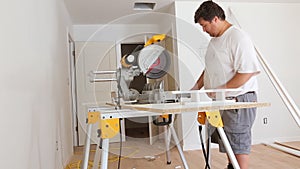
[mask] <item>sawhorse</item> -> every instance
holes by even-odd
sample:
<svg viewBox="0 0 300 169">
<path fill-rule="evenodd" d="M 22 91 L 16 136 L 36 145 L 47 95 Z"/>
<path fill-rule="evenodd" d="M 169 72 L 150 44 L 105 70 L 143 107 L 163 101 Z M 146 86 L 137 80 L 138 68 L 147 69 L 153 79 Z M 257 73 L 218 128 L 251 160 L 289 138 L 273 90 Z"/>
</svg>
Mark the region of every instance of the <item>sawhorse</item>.
<svg viewBox="0 0 300 169">
<path fill-rule="evenodd" d="M 84 158 L 81 167 L 83 169 L 88 169 L 89 158 L 91 139 L 92 125 L 96 123 L 100 124 L 98 126 L 100 131 L 100 135 L 99 136 L 101 140 L 101 146 L 102 150 L 101 155 L 101 169 L 107 169 L 108 167 L 109 144 L 109 139 L 112 138 L 119 133 L 120 126 L 119 122 L 119 118 L 121 118 L 122 117 L 106 116 L 102 116 L 100 111 L 90 111 L 88 112 L 87 125 L 87 129 L 85 145 L 84 154 Z M 171 137 L 172 135 L 180 156 L 185 169 L 189 169 L 187 162 L 185 158 L 178 138 L 175 130 L 173 124 L 174 117 L 170 116 L 168 117 L 171 117 L 171 123 L 164 125 L 165 129 L 165 142 L 166 146 L 167 164 L 171 164 L 170 149 L 170 145 Z M 93 163 L 93 169 L 98 169 L 99 160 L 95 159 Z M 98 146 L 97 146 L 96 154 L 100 152 L 97 151 L 98 150 Z M 147 117 L 148 116 L 152 114 L 147 113 Z M 154 113 L 153 115 L 158 115 Z"/>
<path fill-rule="evenodd" d="M 223 128 L 223 124 L 220 112 L 218 111 L 220 110 L 216 110 L 214 111 L 202 112 L 198 112 L 198 119 L 197 119 L 200 124 L 201 125 L 205 125 L 206 121 L 207 120 L 214 128 L 215 126 L 217 130 L 224 145 L 229 158 L 234 168 L 235 169 L 240 169 L 239 165 L 231 147 Z M 205 151 L 203 149 L 204 153 L 204 156 L 206 161 L 206 165 L 205 168 L 207 168 L 209 161 L 209 154 L 205 155 Z M 200 132 L 199 135 L 200 133 L 201 142 L 203 142 L 202 137 Z M 207 146 L 207 151 L 209 151 L 210 147 L 211 146 Z M 208 143 L 206 144 L 210 144 L 210 139 L 208 139 Z M 209 135 L 208 137 L 210 137 Z M 203 146 L 202 148 L 204 148 Z"/>
<path fill-rule="evenodd" d="M 101 169 L 107 169 L 108 167 L 109 142 L 109 139 L 113 137 L 119 133 L 120 124 L 119 123 L 119 118 L 113 118 L 114 116 L 105 115 L 107 116 L 101 116 L 101 113 L 96 111 L 97 112 L 88 112 L 87 125 L 88 123 L 87 130 L 86 141 L 85 146 L 84 159 L 82 163 L 82 169 L 88 169 L 88 162 L 90 149 L 91 139 L 92 125 L 99 122 L 99 128 L 101 131 L 100 135 L 102 152 L 101 159 Z M 212 126 L 216 127 L 225 146 L 226 150 L 234 168 L 239 169 L 240 168 L 231 148 L 228 140 L 223 129 L 223 125 L 220 113 L 219 111 L 211 111 L 207 112 L 198 112 L 198 122 L 201 124 L 205 124 L 206 119 Z M 170 145 L 171 137 L 172 135 L 174 140 L 182 161 L 185 169 L 189 168 L 181 147 L 180 142 L 178 138 L 175 130 L 173 126 L 174 117 L 167 117 L 171 118 L 172 122 L 166 125 L 162 125 L 165 127 L 165 131 L 164 135 L 165 139 L 167 160 L 167 164 L 171 164 L 170 151 Z M 99 163 L 99 159 L 95 158 L 94 163 L 94 169 Z M 100 153 L 97 150 L 96 153 Z M 150 113 L 145 113 L 148 115 Z"/>
</svg>

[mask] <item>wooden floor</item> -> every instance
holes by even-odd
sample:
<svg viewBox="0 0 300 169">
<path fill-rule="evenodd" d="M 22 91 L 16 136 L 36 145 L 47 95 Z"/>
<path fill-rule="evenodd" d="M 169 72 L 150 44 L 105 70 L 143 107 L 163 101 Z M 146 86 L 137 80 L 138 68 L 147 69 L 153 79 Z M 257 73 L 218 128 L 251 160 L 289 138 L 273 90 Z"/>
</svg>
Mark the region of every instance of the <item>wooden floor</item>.
<svg viewBox="0 0 300 169">
<path fill-rule="evenodd" d="M 252 145 L 252 151 L 250 157 L 250 169 L 300 169 L 300 158 L 280 151 L 265 145 Z M 166 164 L 166 159 L 165 155 L 162 151 L 158 154 L 151 156 L 154 159 L 150 159 L 146 156 L 140 155 L 140 157 L 136 157 L 129 155 L 121 160 L 121 169 L 152 169 L 156 168 L 161 169 L 182 169 L 184 168 L 177 149 L 174 146 L 171 150 L 172 163 L 169 165 Z M 196 151 L 185 151 L 184 154 L 187 161 L 190 169 L 204 169 L 205 164 L 204 161 L 202 151 L 198 150 Z M 218 152 L 218 149 L 212 149 L 211 156 L 211 169 L 224 169 L 227 164 L 226 156 L 223 154 Z M 83 148 L 80 147 L 75 149 L 75 154 L 70 164 L 79 163 L 82 158 L 82 152 Z M 109 169 L 118 169 L 117 155 L 110 154 Z M 285 144 L 300 148 L 300 142 L 294 142 Z M 147 154 L 148 153 L 140 149 L 141 153 Z M 93 152 L 91 152 L 91 160 L 93 157 Z M 71 165 L 67 169 L 72 168 Z"/>
</svg>

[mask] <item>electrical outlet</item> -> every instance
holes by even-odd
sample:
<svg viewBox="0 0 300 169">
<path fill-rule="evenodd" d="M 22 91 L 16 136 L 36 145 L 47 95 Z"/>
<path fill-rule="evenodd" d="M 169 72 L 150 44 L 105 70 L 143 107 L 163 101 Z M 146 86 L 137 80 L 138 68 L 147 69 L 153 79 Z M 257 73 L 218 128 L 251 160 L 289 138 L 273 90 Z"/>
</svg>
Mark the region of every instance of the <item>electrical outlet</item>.
<svg viewBox="0 0 300 169">
<path fill-rule="evenodd" d="M 268 122 L 268 120 L 266 116 L 264 119 L 263 117 L 263 124 L 267 124 Z"/>
<path fill-rule="evenodd" d="M 56 151 L 60 150 L 59 149 L 59 145 L 57 140 L 56 142 Z"/>
</svg>

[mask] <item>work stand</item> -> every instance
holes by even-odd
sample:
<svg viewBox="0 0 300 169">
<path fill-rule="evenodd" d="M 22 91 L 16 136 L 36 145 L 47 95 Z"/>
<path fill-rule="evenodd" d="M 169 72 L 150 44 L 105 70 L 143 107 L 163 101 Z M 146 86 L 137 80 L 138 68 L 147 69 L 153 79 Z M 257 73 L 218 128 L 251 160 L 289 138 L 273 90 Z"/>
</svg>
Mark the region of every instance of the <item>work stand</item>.
<svg viewBox="0 0 300 169">
<path fill-rule="evenodd" d="M 200 124 L 201 125 L 205 125 L 206 121 L 208 121 L 214 128 L 215 126 L 223 143 L 226 150 L 228 156 L 234 168 L 235 169 L 240 169 L 239 165 L 231 147 L 227 137 L 225 133 L 223 128 L 223 124 L 220 112 L 219 110 L 215 110 L 217 111 L 199 112 L 198 113 L 198 119 L 197 119 Z M 202 150 L 204 155 L 205 161 L 206 162 L 205 169 L 210 169 L 210 140 L 211 140 L 209 135 L 207 141 L 207 145 L 208 144 L 205 152 L 205 149 L 203 145 L 203 142 L 201 130 L 200 129 L 200 133 L 199 133 L 202 146 Z"/>
<path fill-rule="evenodd" d="M 119 133 L 120 125 L 119 118 L 107 118 L 102 117 L 100 112 L 88 112 L 87 125 L 87 130 L 85 144 L 84 154 L 84 158 L 82 164 L 82 169 L 88 169 L 90 151 L 92 126 L 93 124 L 98 123 L 99 130 L 99 138 L 96 152 L 95 157 L 93 163 L 93 169 L 98 169 L 99 162 L 100 156 L 100 148 L 102 149 L 101 154 L 101 169 L 107 169 L 108 167 L 109 143 L 109 139 L 113 137 Z M 223 129 L 223 125 L 220 113 L 219 111 L 212 111 L 208 112 L 198 112 L 198 122 L 201 124 L 205 124 L 206 119 L 212 126 L 216 127 L 219 134 L 223 142 L 227 152 L 232 164 L 235 169 L 240 169 L 240 168 L 227 138 Z M 170 147 L 171 138 L 172 136 L 176 146 L 185 169 L 189 169 L 188 165 L 186 160 L 177 135 L 173 125 L 174 117 L 170 114 L 171 115 L 158 116 L 163 119 L 163 123 L 155 120 L 154 124 L 158 126 L 163 126 L 165 129 L 164 135 L 165 139 L 166 150 L 167 164 L 171 164 Z M 207 163 L 209 163 L 209 156 L 205 157 Z M 206 151 L 209 151 L 209 147 L 208 147 Z M 206 169 L 208 165 L 210 164 L 206 164 Z M 169 121 L 165 121 L 166 118 Z"/>
<path fill-rule="evenodd" d="M 105 119 L 101 118 L 101 112 L 88 112 L 87 125 L 87 130 L 85 144 L 84 154 L 84 158 L 82 164 L 82 169 L 88 169 L 90 152 L 92 125 L 99 122 L 100 135 L 100 139 L 96 152 L 93 164 L 93 169 L 98 169 L 99 160 L 100 158 L 99 147 L 102 149 L 101 154 L 101 169 L 107 169 L 108 167 L 109 144 L 109 139 L 112 138 L 119 133 L 120 126 L 118 118 L 110 119 Z M 165 139 L 166 149 L 167 164 L 171 164 L 170 147 L 171 137 L 173 137 L 176 146 L 183 164 L 185 169 L 189 169 L 188 165 L 186 160 L 177 135 L 173 125 L 174 118 L 170 114 L 167 122 L 162 123 L 157 121 L 153 122 L 158 126 L 163 126 L 165 129 L 164 135 Z"/>
</svg>

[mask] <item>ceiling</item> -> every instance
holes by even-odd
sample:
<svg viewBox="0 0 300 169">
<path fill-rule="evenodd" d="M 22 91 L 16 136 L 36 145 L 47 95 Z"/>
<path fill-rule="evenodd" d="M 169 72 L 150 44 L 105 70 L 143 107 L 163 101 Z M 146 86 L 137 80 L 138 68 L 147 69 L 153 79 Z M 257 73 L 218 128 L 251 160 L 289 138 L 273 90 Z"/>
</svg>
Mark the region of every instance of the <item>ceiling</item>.
<svg viewBox="0 0 300 169">
<path fill-rule="evenodd" d="M 133 9 L 135 2 L 151 2 L 156 3 L 152 12 L 156 12 L 167 13 L 175 0 L 64 0 L 74 25 L 97 24 L 106 24 L 112 22 L 114 22 L 119 19 L 124 17 L 142 13 L 151 12 L 148 10 L 140 10 L 138 11 Z M 218 2 L 222 1 L 223 2 L 234 2 L 232 1 L 241 2 L 266 2 L 268 3 L 273 2 L 296 3 L 300 3 L 300 0 L 218 0 Z M 143 17 L 139 17 L 139 19 L 135 19 L 135 23 L 149 23 L 153 22 L 154 23 L 158 21 L 147 19 Z M 188 0 L 191 1 L 201 1 L 199 0 Z M 145 16 L 144 14 L 140 16 Z"/>
<path fill-rule="evenodd" d="M 64 0 L 74 25 L 83 24 L 104 24 L 118 20 L 120 18 L 130 15 L 143 13 L 148 12 L 160 12 L 164 13 L 168 10 L 171 5 L 175 0 Z M 134 2 L 148 2 L 155 3 L 154 7 L 152 11 L 146 10 L 134 10 Z M 142 22 L 147 23 L 141 19 L 140 19 L 139 23 Z M 146 20 L 151 23 L 151 20 Z"/>
</svg>

